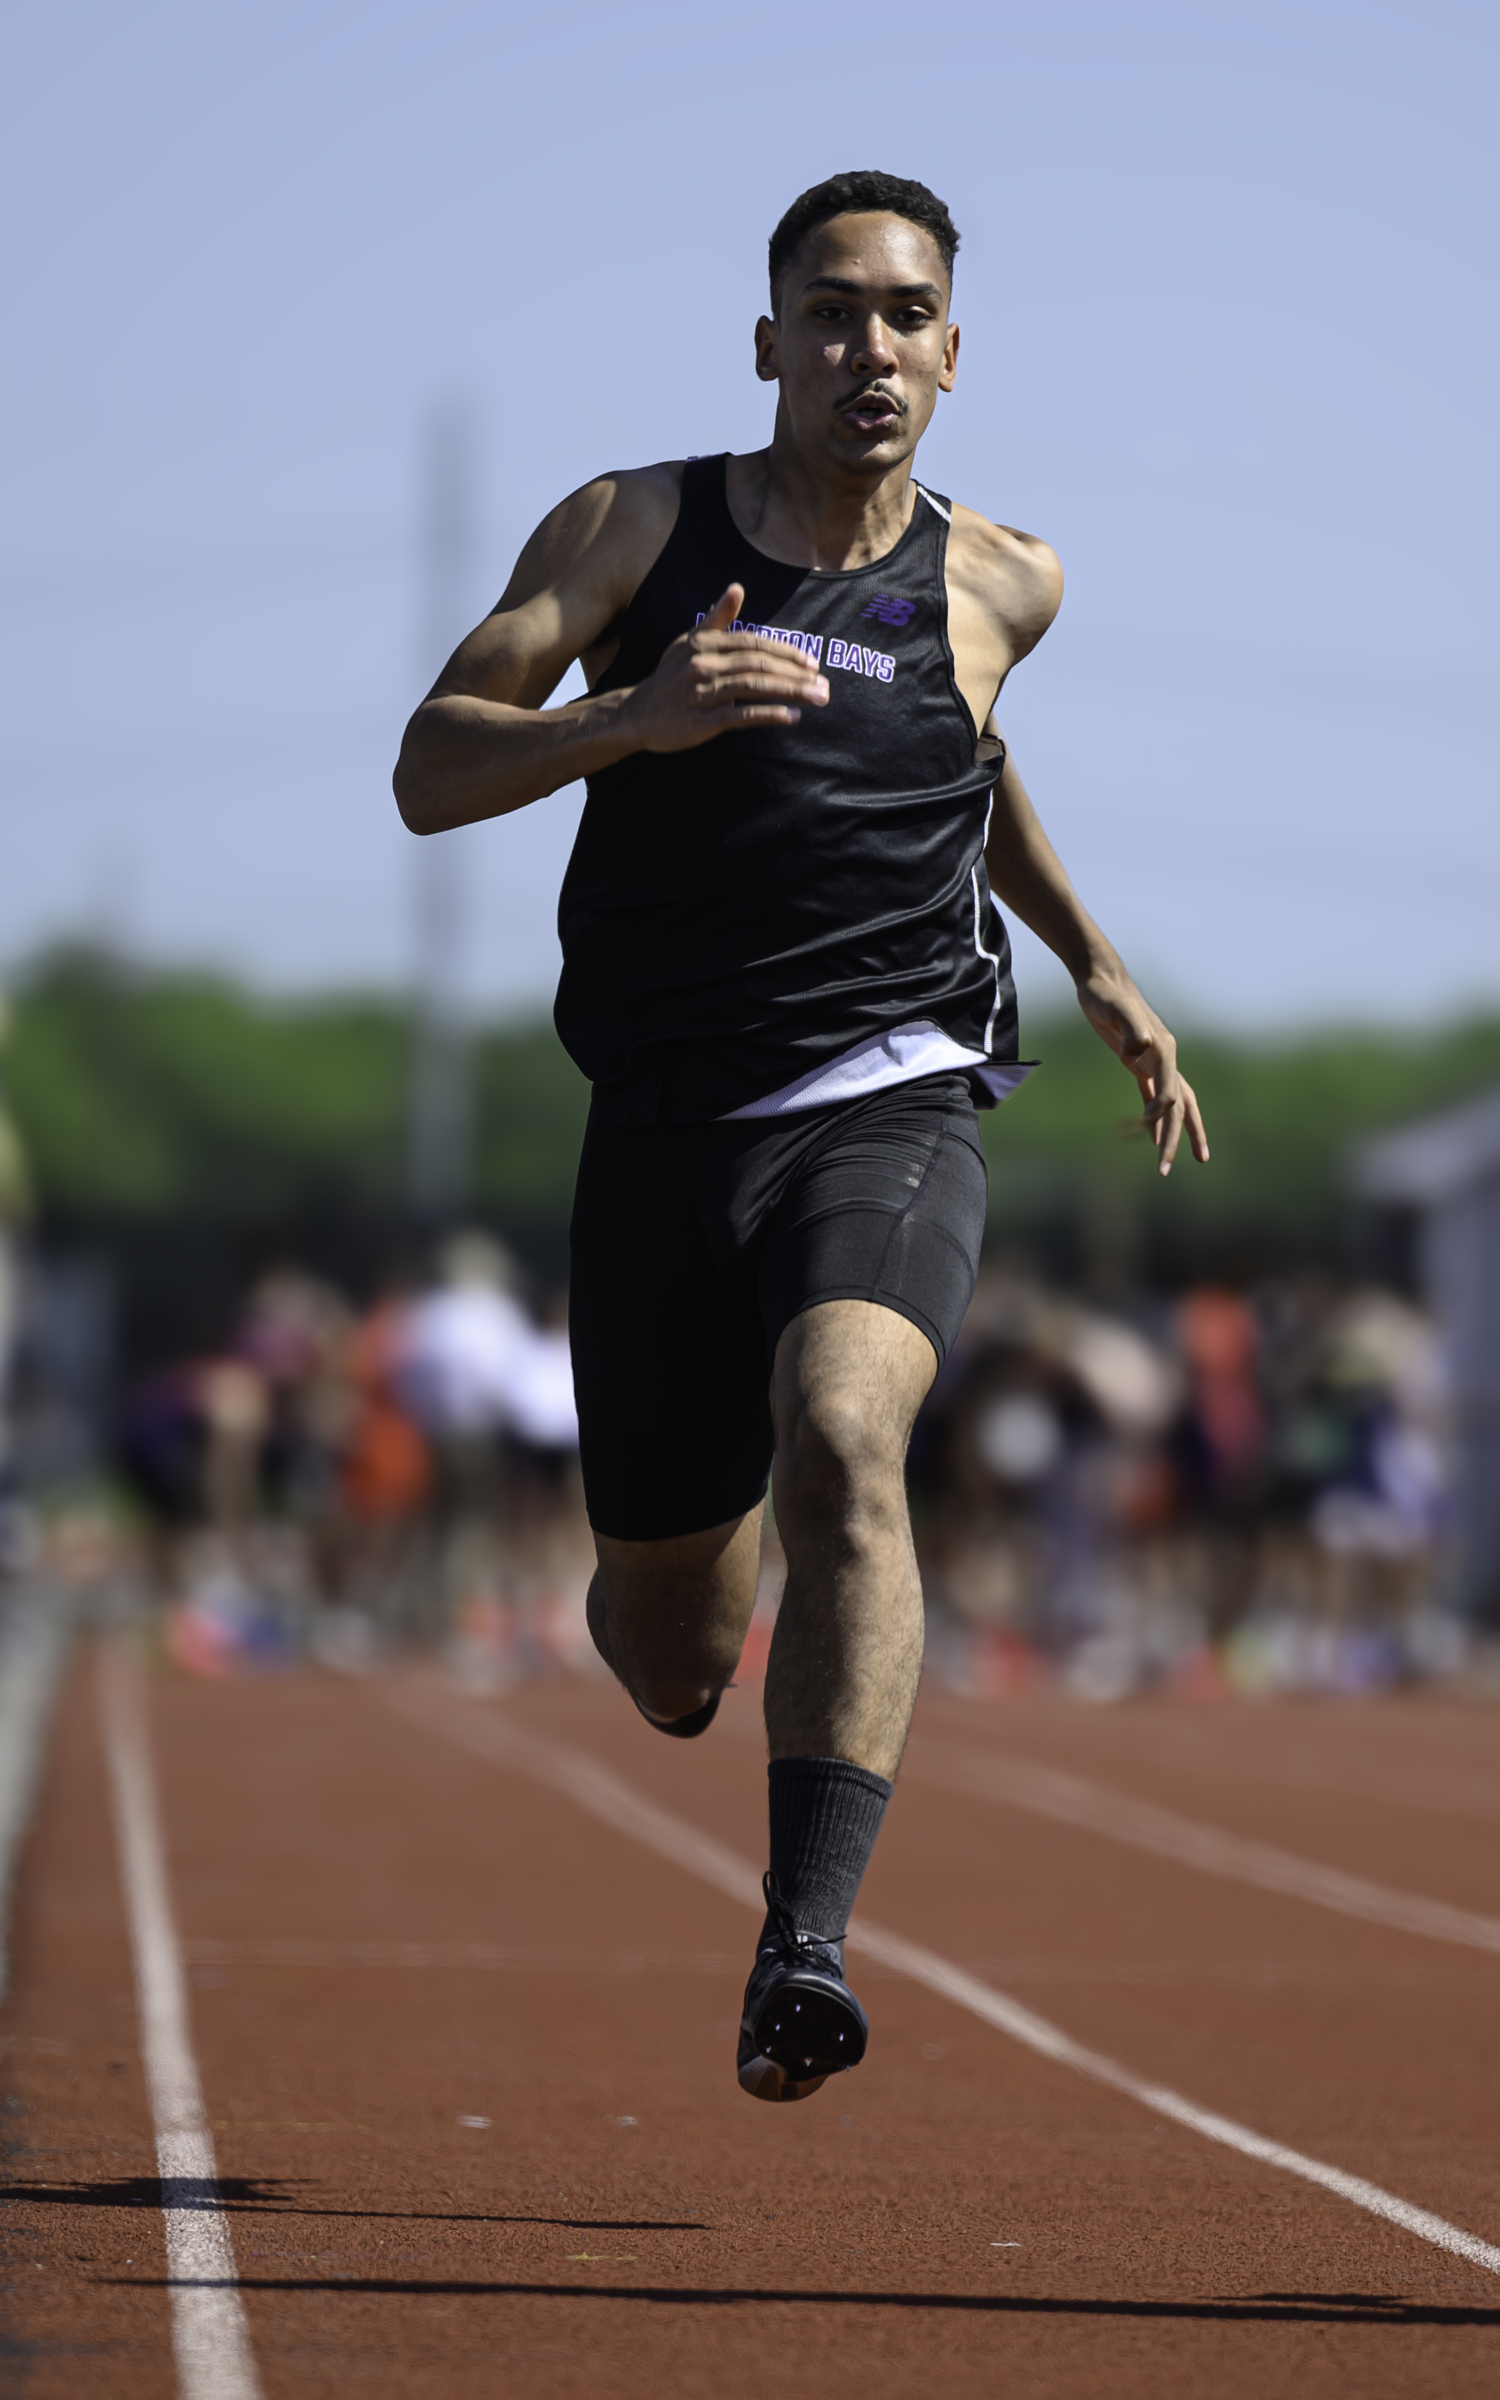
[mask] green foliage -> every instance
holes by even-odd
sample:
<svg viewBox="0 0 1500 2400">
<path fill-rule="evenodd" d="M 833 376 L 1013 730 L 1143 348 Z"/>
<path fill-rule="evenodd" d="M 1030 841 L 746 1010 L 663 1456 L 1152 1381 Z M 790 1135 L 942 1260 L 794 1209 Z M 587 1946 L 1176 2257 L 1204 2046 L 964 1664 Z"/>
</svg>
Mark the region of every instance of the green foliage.
<svg viewBox="0 0 1500 2400">
<path fill-rule="evenodd" d="M 201 1218 L 231 1225 L 275 1225 L 307 1212 L 398 1214 L 404 1199 L 411 1030 L 407 1012 L 390 998 L 352 998 L 275 1006 L 206 975 L 135 973 L 94 952 L 55 952 L 31 974 L 18 996 L 5 1064 L 6 1088 L 43 1210 L 75 1217 Z M 477 1197 L 487 1208 L 540 1214 L 567 1209 L 588 1091 L 547 1026 L 482 1031 L 476 1041 Z"/>
<path fill-rule="evenodd" d="M 403 1206 L 410 1023 L 398 1002 L 379 996 L 272 1005 L 211 976 L 140 972 L 76 948 L 42 960 L 19 990 L 5 1062 L 5 1085 L 42 1210 L 72 1218 L 203 1219 L 231 1226 L 287 1226 L 307 1212 L 397 1214 Z M 1201 1242 L 1247 1228 L 1302 1246 L 1324 1244 L 1340 1218 L 1343 1166 L 1356 1139 L 1500 1080 L 1500 1019 L 1489 1018 L 1410 1038 L 1357 1031 L 1251 1044 L 1203 1034 L 1184 1037 L 1184 1060 L 1207 1116 L 1214 1162 L 1205 1172 L 1185 1156 L 1164 1188 L 1147 1145 L 1120 1130 L 1137 1113 L 1133 1085 L 1081 1020 L 1072 1016 L 1040 1026 L 1027 1043 L 1045 1064 L 1010 1104 L 983 1119 L 995 1226 L 1002 1234 L 1102 1216 L 1152 1245 Z M 484 1028 L 475 1037 L 476 1203 L 493 1216 L 564 1217 L 568 1206 L 588 1092 L 547 1023 Z"/>
<path fill-rule="evenodd" d="M 75 950 L 56 954 L 35 973 L 18 997 L 7 1065 L 7 1087 L 43 1206 L 83 1215 L 205 1216 L 250 1223 L 316 1198 L 390 1197 L 396 1164 L 394 1108 L 404 1036 L 399 1011 L 382 1002 L 314 1005 L 294 1010 L 260 1006 L 224 983 L 201 975 L 139 976 L 96 954 Z"/>
<path fill-rule="evenodd" d="M 502 1213 L 553 1214 L 564 1220 L 569 1212 L 589 1102 L 589 1085 L 566 1054 L 549 1020 L 532 1024 L 488 1029 L 477 1037 L 475 1063 L 475 1180 L 486 1204 Z"/>
<path fill-rule="evenodd" d="M 1378 1130 L 1447 1106 L 1500 1079 L 1500 1020 L 1488 1017 L 1410 1037 L 1359 1029 L 1253 1042 L 1188 1031 L 1180 1037 L 1183 1068 L 1197 1091 L 1210 1138 L 1211 1166 L 1200 1168 L 1183 1145 L 1170 1179 L 1161 1185 L 1145 1137 L 1127 1133 L 1140 1119 L 1134 1084 L 1078 1015 L 1042 1025 L 1027 1047 L 1045 1063 L 1013 1099 L 982 1122 L 991 1170 L 992 1220 L 1001 1228 L 1026 1228 L 1059 1205 L 1116 1206 L 1161 1243 L 1233 1228 L 1274 1232 L 1291 1245 L 1325 1244 L 1346 1208 L 1346 1168 L 1353 1145 Z"/>
</svg>

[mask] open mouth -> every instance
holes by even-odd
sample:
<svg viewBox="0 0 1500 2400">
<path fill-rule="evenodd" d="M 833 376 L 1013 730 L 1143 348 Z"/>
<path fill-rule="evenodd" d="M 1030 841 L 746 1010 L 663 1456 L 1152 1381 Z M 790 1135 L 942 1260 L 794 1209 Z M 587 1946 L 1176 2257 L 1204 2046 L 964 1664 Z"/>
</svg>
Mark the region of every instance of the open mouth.
<svg viewBox="0 0 1500 2400">
<path fill-rule="evenodd" d="M 876 393 L 866 393 L 842 406 L 840 413 L 864 433 L 884 433 L 894 428 L 898 421 L 900 412 L 898 404 L 892 398 Z"/>
</svg>

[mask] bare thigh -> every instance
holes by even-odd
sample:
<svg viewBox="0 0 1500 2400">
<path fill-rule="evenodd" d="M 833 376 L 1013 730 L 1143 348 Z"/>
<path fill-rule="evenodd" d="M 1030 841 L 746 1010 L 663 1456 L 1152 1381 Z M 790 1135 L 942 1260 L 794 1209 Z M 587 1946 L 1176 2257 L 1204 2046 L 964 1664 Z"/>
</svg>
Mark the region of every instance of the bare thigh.
<svg viewBox="0 0 1500 2400">
<path fill-rule="evenodd" d="M 778 1522 L 787 1505 L 794 1506 L 799 1465 L 807 1470 L 820 1491 L 842 1487 L 844 1470 L 903 1468 L 914 1420 L 937 1372 L 938 1359 L 930 1339 L 906 1317 L 881 1303 L 857 1299 L 816 1303 L 788 1323 L 777 1347 L 771 1389 L 775 1433 Z M 799 1462 L 799 1445 L 814 1444 L 813 1456 Z"/>
<path fill-rule="evenodd" d="M 778 1517 L 792 1569 L 775 1645 L 768 1703 L 774 1753 L 811 1746 L 815 1754 L 899 1751 L 920 1655 L 920 1600 L 905 1509 L 904 1458 L 913 1420 L 937 1368 L 929 1339 L 899 1313 L 863 1300 L 818 1303 L 792 1320 L 778 1342 L 771 1389 L 777 1434 L 775 1485 Z M 665 1539 L 632 1542 L 597 1533 L 598 1568 L 589 1597 L 589 1624 L 600 1653 L 633 1696 L 652 1714 L 669 1719 L 695 1710 L 732 1680 L 749 1627 L 758 1583 L 762 1511 L 760 1507 L 710 1529 Z"/>
</svg>

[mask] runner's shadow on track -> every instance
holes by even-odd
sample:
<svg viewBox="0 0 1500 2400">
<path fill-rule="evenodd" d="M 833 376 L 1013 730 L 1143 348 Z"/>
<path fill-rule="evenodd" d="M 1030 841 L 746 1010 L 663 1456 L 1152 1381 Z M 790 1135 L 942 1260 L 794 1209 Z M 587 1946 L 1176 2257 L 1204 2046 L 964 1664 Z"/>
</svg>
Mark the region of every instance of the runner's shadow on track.
<svg viewBox="0 0 1500 2400">
<path fill-rule="evenodd" d="M 710 2231 L 709 2223 L 701 2217 L 685 2220 L 607 2220 L 480 2211 L 395 2209 L 389 2210 L 316 2207 L 287 2195 L 280 2213 L 307 2217 L 407 2224 L 512 2225 L 539 2225 L 579 2231 Z"/>
<path fill-rule="evenodd" d="M 155 2177 L 133 2177 L 90 2183 L 13 2183 L 0 2185 L 0 2201 L 27 2202 L 73 2207 L 126 2207 L 133 2206 L 221 2209 L 229 2213 L 259 2209 L 297 2212 L 296 2193 L 283 2187 L 279 2179 L 264 2181 L 225 2177 L 211 2183 L 177 2179 L 169 2185 Z"/>
<path fill-rule="evenodd" d="M 222 2287 L 255 2292 L 449 2298 L 456 2297 L 620 2301 L 699 2307 L 763 2305 L 922 2310 L 1013 2316 L 1035 2315 L 1133 2320 L 1284 2323 L 1340 2325 L 1490 2327 L 1500 2331 L 1500 2309 L 1406 2303 L 1377 2295 L 1267 2295 L 1239 2300 L 1186 2302 L 1057 2298 L 1049 2296 L 878 2292 L 736 2287 L 697 2289 L 673 2286 L 495 2282 L 449 2279 L 419 2280 L 341 2274 L 324 2278 L 240 2277 Z M 172 2288 L 174 2278 L 108 2278 L 132 2288 Z M 193 2288 L 218 2288 L 195 2280 Z"/>
<path fill-rule="evenodd" d="M 1381 2320 L 1412 2321 L 1442 2320 L 1453 2312 L 1440 2305 L 1408 2302 L 1392 2295 L 1352 2292 L 1311 2294 L 1292 2292 L 1266 2292 L 1246 2298 L 1271 2306 L 1294 2308 L 1315 2305 L 1347 2315 L 1351 2312 L 1375 2312 Z M 1464 2313 L 1481 2322 L 1500 2319 L 1500 2311 L 1475 2310 Z M 1362 2313 L 1359 2321 L 1369 2321 L 1368 2314 Z"/>
<path fill-rule="evenodd" d="M 487 2225 L 532 2224 L 581 2231 L 708 2231 L 705 2220 L 607 2220 L 478 2212 L 318 2208 L 303 2201 L 285 2179 L 221 2178 L 211 2185 L 176 2184 L 169 2193 L 158 2177 L 135 2177 L 95 2183 L 16 2183 L 0 2185 L 0 2200 L 78 2207 L 214 2208 L 236 2216 L 268 2211 L 283 2216 L 423 2223 Z"/>
<path fill-rule="evenodd" d="M 701 2216 L 684 2220 L 620 2220 L 528 2215 L 502 2215 L 496 2214 L 477 2221 L 499 2224 L 539 2225 L 579 2231 L 653 2231 L 660 2230 L 705 2232 L 712 2229 Z"/>
</svg>

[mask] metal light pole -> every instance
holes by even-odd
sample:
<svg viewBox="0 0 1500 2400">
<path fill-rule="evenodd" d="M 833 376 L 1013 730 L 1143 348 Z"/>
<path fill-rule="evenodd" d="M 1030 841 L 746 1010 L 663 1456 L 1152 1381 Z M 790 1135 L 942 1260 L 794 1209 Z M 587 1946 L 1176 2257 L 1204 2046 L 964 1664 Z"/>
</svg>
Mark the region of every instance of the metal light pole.
<svg viewBox="0 0 1500 2400">
<path fill-rule="evenodd" d="M 433 1229 L 452 1222 L 466 1204 L 470 1191 L 472 1139 L 471 1064 L 462 1004 L 467 924 L 464 841 L 460 834 L 427 836 L 414 851 L 415 1008 L 410 1101 L 409 1196 L 414 1213 Z M 422 634 L 426 675 L 434 673 L 465 632 L 472 591 L 475 542 L 476 439 L 472 414 L 463 404 L 450 401 L 433 410 L 425 430 L 424 461 Z"/>
</svg>

